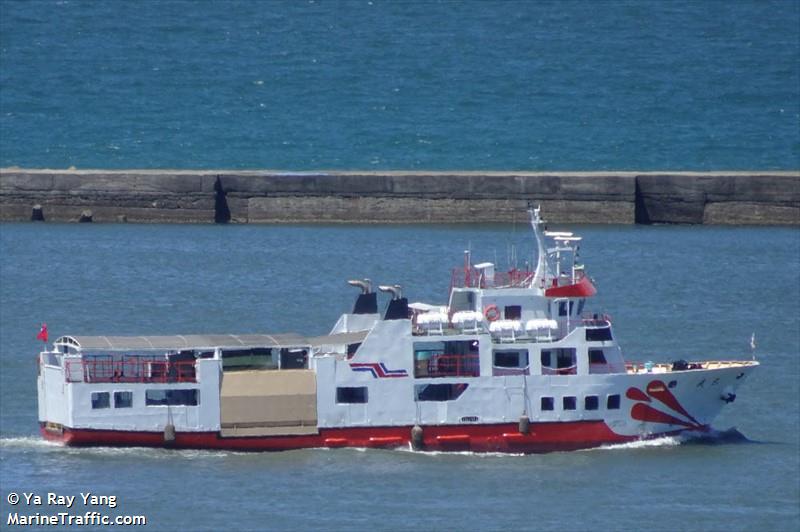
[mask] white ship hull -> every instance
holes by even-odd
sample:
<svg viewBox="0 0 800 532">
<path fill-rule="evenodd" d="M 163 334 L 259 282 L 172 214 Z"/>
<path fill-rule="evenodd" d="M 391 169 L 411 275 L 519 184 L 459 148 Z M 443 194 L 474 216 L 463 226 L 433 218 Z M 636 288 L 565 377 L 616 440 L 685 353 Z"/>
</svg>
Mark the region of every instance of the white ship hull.
<svg viewBox="0 0 800 532">
<path fill-rule="evenodd" d="M 537 211 L 530 212 L 539 248 L 539 263 L 534 271 L 495 272 L 493 263 L 472 265 L 467 255 L 464 268 L 454 272 L 448 305 L 409 304 L 397 286 L 379 287 L 392 296 L 384 313 L 377 312 L 377 297 L 368 281 L 350 281 L 362 290 L 352 313 L 343 314 L 327 337 L 307 338 L 296 335 L 235 335 L 140 337 L 61 337 L 39 359 L 39 419 L 44 437 L 73 445 L 133 445 L 252 450 L 283 450 L 314 447 L 412 447 L 417 449 L 528 452 L 580 449 L 686 432 L 707 431 L 723 406 L 735 400 L 737 388 L 759 363 L 752 361 L 649 363 L 627 364 L 614 335 L 610 317 L 583 314 L 584 303 L 596 292 L 590 280 L 575 262 L 562 269 L 562 258 L 575 250 L 579 238 L 567 233 L 550 233 L 557 245 L 545 250 Z"/>
</svg>

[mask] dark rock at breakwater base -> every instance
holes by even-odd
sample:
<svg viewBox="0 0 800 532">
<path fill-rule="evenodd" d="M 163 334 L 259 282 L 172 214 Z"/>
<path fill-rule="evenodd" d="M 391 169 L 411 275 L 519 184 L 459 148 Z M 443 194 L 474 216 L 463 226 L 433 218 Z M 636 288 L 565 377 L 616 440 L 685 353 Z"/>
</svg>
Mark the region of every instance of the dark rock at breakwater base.
<svg viewBox="0 0 800 532">
<path fill-rule="evenodd" d="M 276 171 L 176 170 L 59 170 L 7 168 L 0 170 L 0 221 L 58 221 L 198 223 L 457 223 L 526 222 L 525 207 L 529 201 L 542 206 L 549 221 L 560 223 L 596 223 L 769 224 L 800 225 L 800 171 L 682 172 L 585 172 L 377 171 L 285 172 Z"/>
</svg>

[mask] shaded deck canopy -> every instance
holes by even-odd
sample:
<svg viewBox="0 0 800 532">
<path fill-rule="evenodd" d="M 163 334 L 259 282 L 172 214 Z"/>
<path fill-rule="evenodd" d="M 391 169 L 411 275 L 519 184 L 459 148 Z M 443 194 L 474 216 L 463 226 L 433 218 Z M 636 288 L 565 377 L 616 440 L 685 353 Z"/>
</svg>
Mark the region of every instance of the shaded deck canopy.
<svg viewBox="0 0 800 532">
<path fill-rule="evenodd" d="M 56 340 L 56 344 L 66 345 L 81 350 L 101 350 L 122 351 L 145 350 L 173 350 L 229 348 L 239 348 L 303 346 L 309 345 L 308 340 L 298 334 L 254 334 L 244 335 L 225 334 L 221 335 L 185 335 L 163 336 L 64 336 Z"/>
<path fill-rule="evenodd" d="M 362 342 L 367 335 L 369 331 L 359 331 L 357 332 L 340 333 L 316 337 L 310 338 L 307 339 L 308 344 L 313 347 L 317 347 L 339 345 L 359 343 Z"/>
<path fill-rule="evenodd" d="M 361 342 L 366 336 L 367 331 L 351 333 L 344 333 L 308 338 L 293 333 L 281 334 L 254 334 L 238 335 L 232 334 L 210 335 L 137 336 L 62 336 L 55 341 L 55 345 L 66 345 L 81 351 L 126 351 L 159 350 L 163 351 L 178 350 L 195 350 L 259 348 L 304 347 L 316 347 L 349 344 Z"/>
</svg>

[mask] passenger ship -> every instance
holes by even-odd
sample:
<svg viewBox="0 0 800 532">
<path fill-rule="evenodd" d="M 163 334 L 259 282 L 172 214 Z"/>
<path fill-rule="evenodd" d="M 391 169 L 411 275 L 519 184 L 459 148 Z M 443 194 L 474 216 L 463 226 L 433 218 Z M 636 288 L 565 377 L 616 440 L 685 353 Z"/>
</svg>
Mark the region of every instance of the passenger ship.
<svg viewBox="0 0 800 532">
<path fill-rule="evenodd" d="M 466 251 L 463 266 L 453 271 L 447 306 L 408 302 L 399 285 L 377 287 L 389 300 L 382 314 L 378 309 L 378 298 L 369 280 L 348 282 L 361 291 L 351 313 L 342 314 L 328 336 L 310 338 L 294 335 L 63 336 L 39 356 L 38 397 L 40 426 L 43 437 L 72 445 L 145 446 L 263 451 L 319 447 L 406 447 L 427 450 L 529 453 L 579 449 L 707 429 L 725 404 L 734 401 L 737 388 L 759 363 L 747 360 L 658 363 L 629 363 L 624 360 L 608 315 L 584 314 L 584 303 L 597 292 L 592 281 L 575 259 L 580 238 L 568 232 L 546 232 L 538 209 L 528 208 L 538 253 L 536 269 L 499 272 L 491 262 L 474 264 Z"/>
</svg>

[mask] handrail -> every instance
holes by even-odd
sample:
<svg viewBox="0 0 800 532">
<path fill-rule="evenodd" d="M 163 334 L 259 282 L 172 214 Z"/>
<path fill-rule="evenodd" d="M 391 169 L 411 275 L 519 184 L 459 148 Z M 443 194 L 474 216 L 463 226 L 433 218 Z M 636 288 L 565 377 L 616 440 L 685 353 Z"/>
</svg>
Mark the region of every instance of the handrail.
<svg viewBox="0 0 800 532">
<path fill-rule="evenodd" d="M 130 358 L 119 360 L 85 359 L 75 360 L 65 360 L 65 381 L 70 382 L 103 383 L 162 383 L 185 382 L 197 382 L 195 360 L 177 361 L 153 360 L 149 358 Z"/>
<path fill-rule="evenodd" d="M 428 360 L 427 373 L 427 377 L 448 377 L 452 376 L 467 377 L 476 377 L 480 375 L 480 370 L 479 355 L 434 355 Z"/>
<path fill-rule="evenodd" d="M 524 270 L 513 269 L 504 272 L 500 271 L 494 272 L 494 279 L 491 287 L 496 288 L 512 287 L 521 288 L 528 287 L 534 275 L 534 272 Z M 461 268 L 454 268 L 451 273 L 451 284 L 450 289 L 457 288 L 488 288 L 487 282 L 481 271 L 475 268 L 468 270 Z"/>
<path fill-rule="evenodd" d="M 546 366 L 542 366 L 542 375 L 573 375 L 577 374 L 577 364 L 568 367 L 558 368 L 554 368 Z"/>
</svg>

